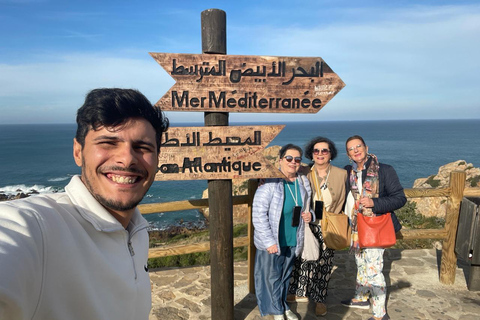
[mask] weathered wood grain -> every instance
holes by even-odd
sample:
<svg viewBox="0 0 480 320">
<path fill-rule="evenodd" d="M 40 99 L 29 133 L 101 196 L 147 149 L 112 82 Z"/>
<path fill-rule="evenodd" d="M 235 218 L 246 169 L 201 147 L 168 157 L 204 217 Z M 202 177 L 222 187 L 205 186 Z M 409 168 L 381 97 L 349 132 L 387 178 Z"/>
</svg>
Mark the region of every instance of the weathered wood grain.
<svg viewBox="0 0 480 320">
<path fill-rule="evenodd" d="M 163 247 L 151 248 L 149 251 L 149 258 L 156 258 L 160 257 L 180 255 L 192 253 L 205 252 L 210 251 L 210 242 L 202 242 L 198 243 L 185 245 L 167 246 Z M 244 237 L 234 238 L 233 243 L 233 247 L 242 247 L 248 245 L 248 237 Z"/>
<path fill-rule="evenodd" d="M 316 113 L 326 105 L 345 85 L 338 75 L 319 57 L 244 56 L 203 54 L 149 53 L 175 80 L 176 84 L 154 105 L 166 111 L 185 111 L 248 112 L 297 113 Z"/>
<path fill-rule="evenodd" d="M 263 150 L 278 134 L 286 126 L 282 125 L 273 125 L 269 126 L 229 126 L 207 127 L 173 127 L 164 132 L 162 138 L 162 143 L 159 156 L 159 165 L 155 180 L 205 180 L 262 178 L 283 177 L 282 173 L 276 168 L 263 155 Z"/>
<path fill-rule="evenodd" d="M 456 255 L 454 251 L 455 247 L 455 242 L 457 231 L 460 206 L 463 196 L 465 186 L 466 174 L 464 171 L 451 172 L 449 186 L 451 190 L 451 194 L 447 201 L 447 207 L 445 227 L 447 234 L 447 238 L 443 241 L 440 274 L 440 282 L 444 284 L 453 284 L 455 280 L 455 276 L 457 259 Z"/>
</svg>

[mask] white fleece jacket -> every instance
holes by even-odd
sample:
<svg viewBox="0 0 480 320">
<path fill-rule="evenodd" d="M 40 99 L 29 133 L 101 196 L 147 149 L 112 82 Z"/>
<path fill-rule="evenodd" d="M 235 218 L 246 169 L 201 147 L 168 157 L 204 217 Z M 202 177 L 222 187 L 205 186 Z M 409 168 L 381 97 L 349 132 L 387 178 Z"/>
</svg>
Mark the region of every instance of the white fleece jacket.
<svg viewBox="0 0 480 320">
<path fill-rule="evenodd" d="M 127 230 L 102 206 L 96 201 L 83 184 L 79 176 L 74 176 L 63 193 L 34 196 L 24 199 L 0 203 L 0 320 L 7 320 L 101 320 L 119 320 L 148 319 L 151 306 L 151 293 L 149 275 L 147 270 L 148 244 L 147 223 L 137 209 Z"/>
</svg>

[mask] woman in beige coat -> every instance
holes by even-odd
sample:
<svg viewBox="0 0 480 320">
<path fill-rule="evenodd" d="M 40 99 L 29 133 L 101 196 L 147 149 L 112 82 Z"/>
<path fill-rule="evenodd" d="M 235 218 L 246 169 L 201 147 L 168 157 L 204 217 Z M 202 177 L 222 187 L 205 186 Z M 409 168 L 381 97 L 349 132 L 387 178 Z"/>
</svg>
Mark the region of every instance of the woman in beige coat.
<svg viewBox="0 0 480 320">
<path fill-rule="evenodd" d="M 334 143 L 329 139 L 322 137 L 316 137 L 309 142 L 305 148 L 305 156 L 309 159 L 313 161 L 313 165 L 310 169 L 307 175 L 312 189 L 312 208 L 319 204 L 319 201 L 323 201 L 323 205 L 324 211 L 340 214 L 343 208 L 345 200 L 345 185 L 347 174 L 345 170 L 334 166 L 329 163 L 337 156 L 337 151 Z M 316 315 L 322 316 L 327 314 L 327 308 L 325 304 L 327 293 L 328 284 L 333 266 L 333 262 L 334 250 L 329 248 L 325 245 L 319 221 L 317 220 L 309 225 L 315 237 L 319 240 L 320 248 L 320 252 L 318 260 L 314 261 L 308 261 L 298 257 L 295 262 L 289 289 L 289 295 L 287 301 L 307 302 L 309 298 L 316 303 Z"/>
</svg>

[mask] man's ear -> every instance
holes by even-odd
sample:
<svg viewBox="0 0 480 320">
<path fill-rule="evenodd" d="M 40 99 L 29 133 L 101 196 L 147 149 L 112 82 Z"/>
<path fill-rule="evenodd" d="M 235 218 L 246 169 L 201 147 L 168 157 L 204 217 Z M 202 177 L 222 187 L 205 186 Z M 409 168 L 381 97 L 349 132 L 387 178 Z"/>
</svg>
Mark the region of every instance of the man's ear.
<svg viewBox="0 0 480 320">
<path fill-rule="evenodd" d="M 82 167 L 82 147 L 80 143 L 74 138 L 73 150 L 73 154 L 75 162 L 78 165 L 76 166 Z"/>
</svg>

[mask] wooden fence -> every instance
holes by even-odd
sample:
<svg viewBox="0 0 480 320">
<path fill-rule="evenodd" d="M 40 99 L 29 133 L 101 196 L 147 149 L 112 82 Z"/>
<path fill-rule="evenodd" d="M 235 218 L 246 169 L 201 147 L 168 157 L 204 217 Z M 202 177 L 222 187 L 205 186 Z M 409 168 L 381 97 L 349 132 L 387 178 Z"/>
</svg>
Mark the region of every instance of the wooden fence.
<svg viewBox="0 0 480 320">
<path fill-rule="evenodd" d="M 465 188 L 466 172 L 456 171 L 450 174 L 449 186 L 445 188 L 433 189 L 425 188 L 405 189 L 406 198 L 441 197 L 447 197 L 446 219 L 444 228 L 440 229 L 415 229 L 401 230 L 397 235 L 397 239 L 403 239 L 407 240 L 418 239 L 439 239 L 443 240 L 440 273 L 440 282 L 444 284 L 453 284 L 455 280 L 455 274 L 457 259 L 456 255 L 454 251 L 461 202 L 464 196 L 473 197 L 480 197 L 480 188 Z M 256 180 L 249 180 L 248 195 L 236 196 L 233 197 L 233 205 L 249 204 L 248 235 L 245 237 L 234 238 L 233 247 L 239 247 L 248 246 L 248 267 L 249 291 L 254 293 L 253 271 L 255 248 L 253 242 L 253 226 L 251 222 L 251 213 L 253 198 L 257 185 Z M 162 203 L 146 204 L 139 206 L 140 212 L 143 214 L 205 208 L 209 208 L 208 199 L 199 199 L 195 200 L 191 200 Z M 205 252 L 210 250 L 210 242 L 204 242 L 191 245 L 185 245 L 171 246 L 163 248 L 151 248 L 149 251 L 149 258 L 153 258 L 200 252 Z"/>
</svg>

